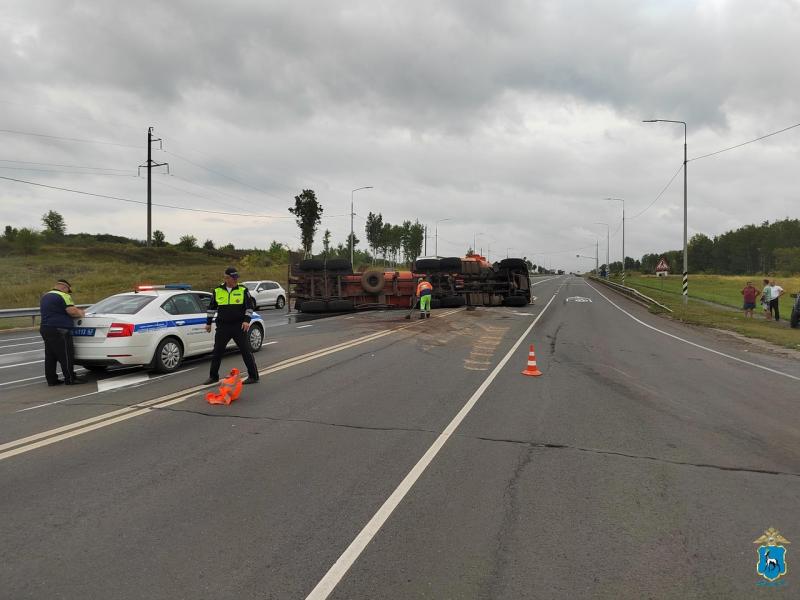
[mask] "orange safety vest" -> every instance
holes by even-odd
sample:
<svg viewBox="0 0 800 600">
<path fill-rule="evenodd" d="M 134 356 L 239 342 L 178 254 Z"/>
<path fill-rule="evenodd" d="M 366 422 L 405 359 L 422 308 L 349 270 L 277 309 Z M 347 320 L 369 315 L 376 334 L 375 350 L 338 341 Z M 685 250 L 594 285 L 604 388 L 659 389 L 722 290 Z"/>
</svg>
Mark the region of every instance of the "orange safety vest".
<svg viewBox="0 0 800 600">
<path fill-rule="evenodd" d="M 430 294 L 433 288 L 432 284 L 426 281 L 424 281 L 419 283 L 416 289 L 416 294 L 419 298 L 423 295 Z"/>
</svg>

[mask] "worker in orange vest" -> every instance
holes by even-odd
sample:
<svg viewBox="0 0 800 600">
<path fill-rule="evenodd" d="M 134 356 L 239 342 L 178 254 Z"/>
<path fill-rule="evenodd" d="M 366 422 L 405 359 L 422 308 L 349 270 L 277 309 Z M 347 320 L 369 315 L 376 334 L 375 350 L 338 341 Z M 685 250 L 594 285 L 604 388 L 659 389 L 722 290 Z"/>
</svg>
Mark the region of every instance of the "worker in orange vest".
<svg viewBox="0 0 800 600">
<path fill-rule="evenodd" d="M 420 319 L 430 318 L 430 309 L 433 286 L 421 276 L 418 280 L 418 284 L 416 290 L 416 294 L 419 299 L 420 311 Z"/>
</svg>

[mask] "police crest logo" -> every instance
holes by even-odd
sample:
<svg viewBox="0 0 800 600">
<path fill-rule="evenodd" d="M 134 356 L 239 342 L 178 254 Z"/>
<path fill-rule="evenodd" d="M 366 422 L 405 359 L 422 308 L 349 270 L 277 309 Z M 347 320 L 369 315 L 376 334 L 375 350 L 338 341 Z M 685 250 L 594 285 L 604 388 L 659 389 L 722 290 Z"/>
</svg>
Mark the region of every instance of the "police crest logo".
<svg viewBox="0 0 800 600">
<path fill-rule="evenodd" d="M 770 527 L 764 534 L 753 542 L 759 545 L 756 551 L 758 556 L 757 569 L 757 573 L 766 579 L 770 582 L 774 582 L 787 572 L 786 557 L 786 550 L 784 544 L 791 543 L 774 528 Z"/>
</svg>

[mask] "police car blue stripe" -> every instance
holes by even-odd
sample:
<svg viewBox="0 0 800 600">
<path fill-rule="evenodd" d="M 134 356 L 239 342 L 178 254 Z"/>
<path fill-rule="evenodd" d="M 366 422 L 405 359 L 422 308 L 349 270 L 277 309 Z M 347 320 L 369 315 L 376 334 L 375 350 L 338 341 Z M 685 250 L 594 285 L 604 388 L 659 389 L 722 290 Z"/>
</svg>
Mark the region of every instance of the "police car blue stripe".
<svg viewBox="0 0 800 600">
<path fill-rule="evenodd" d="M 193 318 L 180 320 L 180 325 L 174 320 L 156 321 L 154 322 L 142 323 L 135 325 L 134 332 L 142 332 L 168 328 L 181 327 L 204 324 L 208 321 L 204 316 L 200 318 Z M 262 316 L 253 314 L 251 321 L 263 321 Z"/>
</svg>

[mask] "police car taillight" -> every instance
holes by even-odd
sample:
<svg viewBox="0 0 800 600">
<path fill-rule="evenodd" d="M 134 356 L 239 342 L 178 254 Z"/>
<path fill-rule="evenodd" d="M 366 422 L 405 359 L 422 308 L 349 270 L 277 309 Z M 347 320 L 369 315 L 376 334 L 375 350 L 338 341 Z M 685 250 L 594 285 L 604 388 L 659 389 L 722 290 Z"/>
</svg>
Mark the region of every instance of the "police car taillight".
<svg viewBox="0 0 800 600">
<path fill-rule="evenodd" d="M 125 323 L 112 323 L 109 328 L 107 335 L 108 338 L 115 337 L 128 337 L 132 335 L 134 331 L 134 325 Z"/>
</svg>

